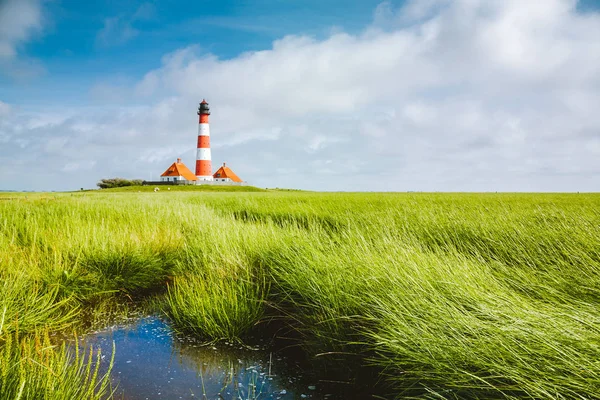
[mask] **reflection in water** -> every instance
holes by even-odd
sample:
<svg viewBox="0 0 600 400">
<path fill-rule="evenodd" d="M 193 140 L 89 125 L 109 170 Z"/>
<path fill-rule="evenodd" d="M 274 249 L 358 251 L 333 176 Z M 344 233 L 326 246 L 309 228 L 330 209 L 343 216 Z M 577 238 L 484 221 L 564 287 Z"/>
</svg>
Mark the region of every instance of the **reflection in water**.
<svg viewBox="0 0 600 400">
<path fill-rule="evenodd" d="M 118 385 L 116 398 L 131 400 L 144 399 L 278 399 L 313 398 L 316 387 L 310 384 L 299 385 L 300 371 L 296 370 L 284 359 L 263 350 L 250 350 L 236 347 L 232 345 L 204 346 L 190 338 L 176 336 L 164 320 L 154 317 L 147 317 L 125 326 L 120 326 L 88 336 L 85 342 L 102 348 L 102 353 L 109 359 L 114 340 L 116 347 L 116 354 L 112 374 L 114 383 Z"/>
</svg>

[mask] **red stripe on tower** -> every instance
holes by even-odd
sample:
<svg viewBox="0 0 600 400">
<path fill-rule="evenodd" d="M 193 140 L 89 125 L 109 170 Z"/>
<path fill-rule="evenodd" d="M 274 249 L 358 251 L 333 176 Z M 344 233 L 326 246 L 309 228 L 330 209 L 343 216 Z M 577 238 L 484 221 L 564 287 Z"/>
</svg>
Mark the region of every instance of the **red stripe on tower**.
<svg viewBox="0 0 600 400">
<path fill-rule="evenodd" d="M 198 136 L 197 148 L 196 167 L 196 176 L 199 182 L 204 181 L 213 181 L 211 162 L 210 137 L 209 120 L 210 110 L 207 102 L 204 99 L 200 104 L 198 110 L 199 119 Z"/>
</svg>

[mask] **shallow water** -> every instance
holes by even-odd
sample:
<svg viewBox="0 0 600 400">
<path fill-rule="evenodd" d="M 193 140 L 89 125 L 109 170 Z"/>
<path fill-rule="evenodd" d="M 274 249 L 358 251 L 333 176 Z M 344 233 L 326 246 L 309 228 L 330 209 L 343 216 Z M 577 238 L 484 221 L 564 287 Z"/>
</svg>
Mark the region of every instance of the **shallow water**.
<svg viewBox="0 0 600 400">
<path fill-rule="evenodd" d="M 108 364 L 114 341 L 116 349 L 111 381 L 117 386 L 116 398 L 129 400 L 160 399 L 285 399 L 308 398 L 333 398 L 332 394 L 320 394 L 319 389 L 301 369 L 290 360 L 263 349 L 248 349 L 234 344 L 223 344 L 216 346 L 205 346 L 190 337 L 176 335 L 165 320 L 155 317 L 145 317 L 126 324 L 114 326 L 87 336 L 84 343 L 102 349 L 104 365 Z"/>
</svg>

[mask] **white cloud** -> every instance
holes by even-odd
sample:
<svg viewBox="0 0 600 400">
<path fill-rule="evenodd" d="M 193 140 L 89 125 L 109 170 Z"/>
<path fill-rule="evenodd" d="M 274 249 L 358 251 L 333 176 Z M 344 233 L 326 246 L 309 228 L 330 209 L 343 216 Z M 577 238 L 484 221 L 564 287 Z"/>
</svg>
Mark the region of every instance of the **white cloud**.
<svg viewBox="0 0 600 400">
<path fill-rule="evenodd" d="M 81 171 L 87 171 L 91 169 L 96 165 L 96 161 L 84 161 L 82 162 L 71 162 L 64 165 L 62 169 L 63 172 L 70 173 Z"/>
<path fill-rule="evenodd" d="M 141 4 L 137 9 L 133 15 L 132 18 L 133 21 L 144 20 L 150 20 L 156 17 L 156 7 L 151 3 L 147 2 Z"/>
<path fill-rule="evenodd" d="M 6 117 L 10 114 L 11 110 L 11 106 L 8 104 L 1 101 L 0 102 L 0 117 Z"/>
<path fill-rule="evenodd" d="M 323 40 L 302 36 L 288 36 L 276 41 L 270 50 L 246 53 L 224 61 L 193 46 L 165 55 L 162 67 L 151 71 L 129 91 L 140 101 L 154 99 L 151 105 L 136 107 L 120 104 L 83 110 L 74 109 L 55 111 L 55 120 L 32 114 L 10 114 L 8 124 L 1 125 L 0 140 L 11 139 L 0 151 L 0 161 L 18 151 L 16 139 L 29 140 L 29 160 L 45 160 L 46 171 L 60 171 L 65 165 L 95 161 L 95 165 L 79 178 L 73 170 L 73 187 L 85 186 L 85 182 L 109 176 L 156 178 L 177 156 L 193 166 L 197 117 L 194 109 L 204 96 L 211 102 L 211 139 L 215 167 L 225 160 L 242 178 L 260 186 L 347 190 L 600 190 L 599 142 L 600 128 L 600 14 L 578 12 L 574 0 L 497 0 L 411 1 L 398 10 L 385 3 L 375 11 L 374 23 L 358 35 L 337 32 Z M 68 138 L 67 142 L 51 142 L 52 137 Z"/>
<path fill-rule="evenodd" d="M 38 75 L 43 72 L 43 68 L 38 61 L 27 57 L 19 53 L 23 45 L 42 32 L 44 25 L 44 17 L 39 0 L 4 0 L 0 2 L 0 73 L 16 78 L 28 78 L 32 76 Z"/>
<path fill-rule="evenodd" d="M 0 58 L 6 58 L 11 59 L 16 57 L 17 53 L 17 46 L 27 41 L 33 35 L 41 30 L 42 24 L 42 16 L 39 1 L 35 0 L 4 0 L 0 5 Z"/>
<path fill-rule="evenodd" d="M 121 45 L 136 37 L 140 32 L 134 26 L 135 22 L 153 19 L 156 13 L 155 6 L 151 3 L 142 3 L 132 15 L 118 15 L 104 19 L 103 28 L 97 33 L 96 40 L 96 44 L 102 46 L 110 46 Z"/>
<path fill-rule="evenodd" d="M 106 18 L 103 23 L 103 27 L 97 34 L 96 42 L 98 45 L 105 46 L 120 45 L 125 43 L 139 34 L 138 30 L 132 27 L 131 21 L 121 16 L 116 16 L 114 17 Z"/>
</svg>

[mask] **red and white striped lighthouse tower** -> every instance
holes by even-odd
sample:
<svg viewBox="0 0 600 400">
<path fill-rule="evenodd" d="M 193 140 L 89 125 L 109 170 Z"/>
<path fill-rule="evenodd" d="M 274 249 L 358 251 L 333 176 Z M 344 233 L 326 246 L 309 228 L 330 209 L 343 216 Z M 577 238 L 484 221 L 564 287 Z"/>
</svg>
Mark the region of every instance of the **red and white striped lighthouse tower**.
<svg viewBox="0 0 600 400">
<path fill-rule="evenodd" d="M 198 137 L 197 146 L 196 169 L 195 174 L 200 184 L 203 181 L 213 181 L 211 162 L 210 137 L 209 120 L 210 110 L 207 102 L 204 99 L 200 104 L 198 110 L 199 120 Z"/>
</svg>

